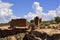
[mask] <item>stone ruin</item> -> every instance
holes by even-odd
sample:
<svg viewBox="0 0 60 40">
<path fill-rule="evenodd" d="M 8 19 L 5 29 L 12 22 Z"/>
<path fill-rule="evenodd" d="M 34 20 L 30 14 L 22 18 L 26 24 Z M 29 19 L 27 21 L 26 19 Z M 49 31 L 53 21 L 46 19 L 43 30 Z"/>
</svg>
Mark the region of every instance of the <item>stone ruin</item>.
<svg viewBox="0 0 60 40">
<path fill-rule="evenodd" d="M 35 28 L 39 28 L 41 25 L 41 19 L 38 19 L 40 18 L 36 16 L 34 19 L 34 20 L 29 21 L 32 23 L 29 25 L 31 27 L 31 31 L 37 29 Z"/>
<path fill-rule="evenodd" d="M 29 29 L 29 25 L 26 19 L 12 19 L 11 23 L 10 24 L 10 28 L 15 29 L 19 30 L 18 29 L 28 30 Z"/>
<path fill-rule="evenodd" d="M 20 33 L 21 32 L 20 30 L 19 27 L 26 27 L 27 26 L 28 27 L 27 25 L 29 25 L 27 24 L 27 20 L 26 19 L 12 19 L 11 24 L 10 24 L 12 29 L 9 30 L 0 30 L 0 39 L 2 37 L 13 35 Z M 46 40 L 55 40 L 55 39 L 58 40 L 59 39 L 60 40 L 60 34 L 54 34 L 55 35 L 49 36 L 50 34 L 48 35 L 46 34 L 46 32 L 48 33 L 49 31 L 46 31 L 46 32 L 44 31 L 45 33 L 43 33 L 43 31 L 42 32 L 39 32 L 37 31 L 37 32 L 33 32 L 31 31 L 31 33 L 29 33 L 27 35 L 26 34 L 24 40 L 27 38 L 28 38 L 28 40 L 39 40 L 37 38 L 40 38 L 42 39 L 45 40 L 46 37 Z M 36 17 L 34 18 L 34 23 L 35 25 L 40 26 L 40 23 L 41 23 L 41 19 L 38 18 L 38 17 Z M 14 27 L 18 27 L 18 28 L 14 29 Z M 25 30 L 22 30 L 23 33 Z M 41 29 L 39 29 L 40 31 Z M 60 32 L 60 30 L 58 32 Z M 34 35 L 32 36 L 32 34 Z M 32 28 L 34 27 L 34 26 Z M 57 31 L 56 32 L 57 33 Z M 38 37 L 36 38 L 36 37 Z M 54 31 L 55 31 L 55 30 Z"/>
<path fill-rule="evenodd" d="M 28 24 L 26 19 L 12 19 L 10 25 L 10 27 L 6 29 L 5 28 L 2 30 L 0 30 L 0 36 L 3 37 L 11 35 L 14 35 L 21 32 L 24 33 L 22 32 L 26 32 L 27 29 L 28 31 Z"/>
<path fill-rule="evenodd" d="M 26 27 L 27 25 L 27 20 L 25 19 L 12 19 L 11 23 L 10 24 L 11 27 L 16 27 L 14 26 L 21 27 Z"/>
<path fill-rule="evenodd" d="M 41 21 L 42 20 L 38 18 L 40 17 L 35 17 L 34 19 L 34 23 L 36 26 L 40 26 Z"/>
</svg>

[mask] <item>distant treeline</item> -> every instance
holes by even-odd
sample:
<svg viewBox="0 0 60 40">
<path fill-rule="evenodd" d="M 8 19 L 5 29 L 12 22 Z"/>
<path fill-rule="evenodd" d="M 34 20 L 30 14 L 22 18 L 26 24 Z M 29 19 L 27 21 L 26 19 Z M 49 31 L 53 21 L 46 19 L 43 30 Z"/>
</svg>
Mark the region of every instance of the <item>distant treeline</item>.
<svg viewBox="0 0 60 40">
<path fill-rule="evenodd" d="M 10 25 L 10 22 L 6 23 L 0 23 L 0 26 L 3 26 Z"/>
</svg>

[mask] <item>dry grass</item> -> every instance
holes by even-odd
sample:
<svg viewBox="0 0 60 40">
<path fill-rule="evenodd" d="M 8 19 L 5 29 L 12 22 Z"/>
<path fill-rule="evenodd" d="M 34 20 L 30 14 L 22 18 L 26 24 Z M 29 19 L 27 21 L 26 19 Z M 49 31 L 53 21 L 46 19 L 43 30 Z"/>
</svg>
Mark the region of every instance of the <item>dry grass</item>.
<svg viewBox="0 0 60 40">
<path fill-rule="evenodd" d="M 37 31 L 43 33 L 47 33 L 48 35 L 59 34 L 60 34 L 60 30 L 56 29 L 37 29 L 33 31 Z"/>
</svg>

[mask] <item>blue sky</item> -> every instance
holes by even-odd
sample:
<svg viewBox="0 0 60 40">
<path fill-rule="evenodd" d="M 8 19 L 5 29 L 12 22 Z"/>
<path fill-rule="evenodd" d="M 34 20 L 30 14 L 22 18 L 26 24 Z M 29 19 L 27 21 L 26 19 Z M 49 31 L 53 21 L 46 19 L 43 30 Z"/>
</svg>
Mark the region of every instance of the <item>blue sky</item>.
<svg viewBox="0 0 60 40">
<path fill-rule="evenodd" d="M 37 17 L 42 18 L 43 22 L 44 21 L 54 20 L 54 17 L 59 16 L 60 18 L 60 0 L 0 0 L 0 23 L 4 23 L 8 22 L 12 19 L 21 18 L 26 18 L 28 20 L 34 19 L 34 17 L 39 16 Z"/>
<path fill-rule="evenodd" d="M 60 4 L 60 0 L 1 0 L 5 2 L 9 2 L 15 5 L 12 6 L 14 7 L 11 7 L 13 11 L 14 15 L 22 17 L 28 13 L 29 11 L 33 11 L 32 6 L 33 3 L 35 2 L 39 2 L 41 6 L 42 6 L 44 10 L 42 11 L 47 12 L 50 10 L 55 10 Z"/>
</svg>

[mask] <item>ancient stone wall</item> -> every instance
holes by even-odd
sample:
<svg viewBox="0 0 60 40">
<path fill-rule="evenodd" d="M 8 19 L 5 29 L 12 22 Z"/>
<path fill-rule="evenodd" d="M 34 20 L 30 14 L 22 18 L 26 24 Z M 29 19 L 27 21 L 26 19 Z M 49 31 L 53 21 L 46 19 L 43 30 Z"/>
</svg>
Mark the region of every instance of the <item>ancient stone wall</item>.
<svg viewBox="0 0 60 40">
<path fill-rule="evenodd" d="M 39 23 L 43 22 L 42 21 L 42 19 L 39 19 Z"/>
<path fill-rule="evenodd" d="M 42 26 L 41 25 L 41 19 L 38 19 L 38 27 Z"/>
<path fill-rule="evenodd" d="M 38 22 L 39 18 L 37 17 L 35 17 L 34 20 L 35 25 L 38 25 Z"/>
<path fill-rule="evenodd" d="M 38 26 L 40 26 L 41 21 L 42 20 L 38 18 L 40 17 L 35 17 L 34 20 L 34 24 Z"/>
<path fill-rule="evenodd" d="M 11 23 L 10 24 L 11 27 L 17 26 L 18 27 L 26 27 L 27 23 L 26 19 L 12 19 Z"/>
</svg>

